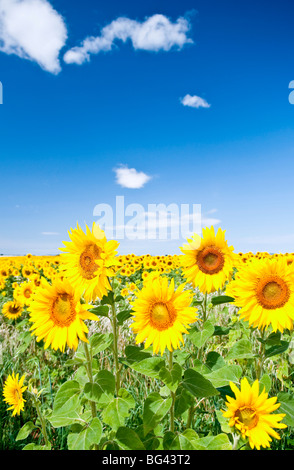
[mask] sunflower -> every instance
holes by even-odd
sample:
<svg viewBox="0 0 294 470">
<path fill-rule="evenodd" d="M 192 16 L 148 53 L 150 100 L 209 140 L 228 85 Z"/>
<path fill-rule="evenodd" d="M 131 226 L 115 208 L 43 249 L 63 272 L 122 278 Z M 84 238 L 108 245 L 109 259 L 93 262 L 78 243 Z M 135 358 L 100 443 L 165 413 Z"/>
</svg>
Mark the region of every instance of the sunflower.
<svg viewBox="0 0 294 470">
<path fill-rule="evenodd" d="M 190 306 L 192 301 L 193 295 L 192 291 L 184 290 L 184 285 L 180 285 L 175 291 L 174 279 L 168 284 L 168 277 L 158 277 L 147 282 L 138 294 L 132 306 L 133 311 L 132 314 L 134 321 L 131 327 L 136 334 L 137 332 L 136 343 L 141 343 L 145 340 L 145 349 L 151 344 L 153 344 L 153 351 L 156 355 L 160 350 L 162 356 L 167 346 L 169 352 L 180 347 L 180 343 L 184 343 L 182 333 L 188 333 L 189 324 L 197 321 L 197 310 Z"/>
<path fill-rule="evenodd" d="M 9 319 L 15 319 L 21 316 L 23 309 L 23 304 L 19 300 L 15 299 L 14 300 L 6 302 L 3 306 L 2 308 L 2 312 L 5 317 Z"/>
<path fill-rule="evenodd" d="M 192 283 L 194 287 L 198 287 L 202 293 L 210 293 L 223 288 L 226 281 L 231 279 L 232 273 L 237 261 L 237 257 L 233 252 L 234 248 L 231 246 L 229 247 L 225 239 L 225 232 L 219 228 L 216 235 L 213 226 L 210 228 L 204 228 L 202 232 L 203 234 L 202 239 L 198 234 L 194 234 L 193 238 L 180 249 L 184 255 L 181 260 L 182 267 L 184 276 L 186 277 L 187 281 Z"/>
<path fill-rule="evenodd" d="M 271 413 L 279 408 L 280 403 L 277 403 L 277 397 L 268 398 L 268 394 L 263 389 L 260 394 L 258 379 L 251 386 L 245 376 L 241 381 L 240 390 L 234 383 L 230 382 L 230 386 L 236 398 L 227 396 L 227 411 L 222 411 L 224 417 L 230 418 L 229 425 L 236 428 L 237 432 L 241 433 L 243 439 L 249 438 L 250 447 L 258 450 L 262 447 L 270 447 L 271 436 L 277 439 L 281 439 L 279 435 L 273 428 L 282 429 L 288 427 L 280 421 L 287 415 L 283 414 Z"/>
<path fill-rule="evenodd" d="M 124 297 L 128 296 L 129 292 L 128 288 L 123 288 L 120 293 L 122 293 L 120 294 Z"/>
<path fill-rule="evenodd" d="M 278 330 L 282 332 L 286 329 L 292 329 L 294 316 L 294 272 L 292 267 L 288 265 L 285 258 L 281 257 L 277 258 L 265 258 L 260 260 L 256 259 L 239 269 L 235 276 L 235 279 L 227 286 L 226 293 L 234 298 L 236 306 L 240 307 L 240 318 L 249 322 L 249 325 L 261 329 L 268 328 L 270 324 L 275 332 Z"/>
<path fill-rule="evenodd" d="M 57 350 L 58 348 L 63 352 L 66 345 L 76 350 L 78 345 L 78 338 L 85 342 L 89 342 L 85 335 L 89 330 L 83 321 L 88 319 L 98 321 L 98 317 L 87 310 L 92 307 L 91 305 L 81 304 L 79 293 L 69 284 L 68 280 L 62 280 L 56 279 L 52 285 L 44 280 L 34 296 L 29 308 L 30 312 L 30 320 L 33 324 L 30 329 L 37 338 L 37 341 L 44 340 L 44 348 L 46 349 L 50 344 L 52 349 Z"/>
<path fill-rule="evenodd" d="M 94 300 L 98 297 L 101 299 L 111 288 L 108 278 L 114 275 L 114 267 L 117 265 L 116 250 L 118 246 L 118 242 L 114 240 L 107 241 L 104 231 L 97 225 L 94 222 L 91 231 L 87 225 L 85 234 L 78 224 L 77 228 L 68 233 L 72 242 L 63 242 L 66 248 L 61 248 L 61 250 L 67 253 L 62 255 L 64 273 L 74 287 L 82 293 L 87 301 Z"/>
<path fill-rule="evenodd" d="M 17 294 L 24 305 L 28 306 L 29 305 L 33 294 L 35 289 L 35 287 L 34 283 L 29 281 L 28 282 L 24 281 L 17 289 Z"/>
<path fill-rule="evenodd" d="M 13 410 L 12 417 L 16 414 L 20 415 L 20 411 L 23 411 L 25 401 L 23 397 L 23 392 L 28 388 L 22 384 L 25 378 L 24 374 L 19 381 L 19 374 L 14 375 L 14 371 L 11 376 L 10 374 L 4 384 L 3 392 L 4 400 L 10 406 L 7 410 Z"/>
</svg>

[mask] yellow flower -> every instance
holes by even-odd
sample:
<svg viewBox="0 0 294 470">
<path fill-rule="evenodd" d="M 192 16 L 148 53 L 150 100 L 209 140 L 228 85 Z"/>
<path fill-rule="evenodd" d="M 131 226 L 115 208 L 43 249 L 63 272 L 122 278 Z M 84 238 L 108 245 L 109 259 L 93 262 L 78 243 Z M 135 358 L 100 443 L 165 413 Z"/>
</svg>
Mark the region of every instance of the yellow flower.
<svg viewBox="0 0 294 470">
<path fill-rule="evenodd" d="M 168 284 L 168 277 L 160 277 L 152 279 L 137 293 L 137 297 L 132 306 L 133 310 L 132 314 L 134 322 L 131 327 L 136 334 L 137 332 L 136 343 L 141 343 L 146 340 L 145 347 L 146 348 L 153 344 L 153 351 L 156 355 L 160 350 L 162 356 L 166 347 L 171 351 L 180 347 L 180 343 L 184 343 L 182 333 L 188 333 L 189 325 L 197 320 L 197 310 L 190 306 L 192 301 L 193 295 L 192 291 L 184 290 L 184 285 L 180 285 L 175 291 L 174 279 Z"/>
<path fill-rule="evenodd" d="M 17 289 L 17 294 L 22 303 L 27 306 L 30 304 L 30 301 L 35 289 L 35 285 L 31 282 L 23 282 Z"/>
<path fill-rule="evenodd" d="M 20 411 L 23 411 L 25 401 L 23 397 L 23 392 L 28 388 L 22 385 L 26 376 L 22 376 L 19 381 L 19 373 L 15 377 L 14 371 L 11 376 L 10 374 L 4 384 L 3 392 L 4 400 L 8 405 L 12 405 L 7 410 L 13 410 L 12 417 L 16 414 L 20 415 Z"/>
<path fill-rule="evenodd" d="M 55 350 L 59 349 L 63 352 L 66 345 L 76 350 L 78 345 L 78 338 L 85 342 L 89 342 L 85 334 L 89 331 L 84 321 L 88 319 L 98 321 L 98 317 L 92 313 L 87 311 L 92 305 L 81 304 L 79 294 L 69 283 L 67 279 L 63 280 L 56 279 L 52 285 L 47 282 L 43 281 L 34 296 L 29 308 L 30 312 L 30 320 L 33 324 L 30 329 L 37 338 L 37 341 L 44 340 L 44 346 L 45 350 L 49 346 Z"/>
<path fill-rule="evenodd" d="M 236 255 L 233 253 L 234 247 L 229 247 L 225 239 L 225 232 L 219 228 L 216 235 L 213 227 L 203 229 L 203 237 L 201 238 L 198 234 L 194 234 L 193 239 L 188 241 L 181 249 L 184 255 L 181 260 L 183 275 L 186 277 L 187 281 L 192 283 L 194 287 L 198 287 L 202 293 L 210 293 L 223 288 L 226 281 L 230 279 L 233 273 L 233 269 L 236 264 Z"/>
<path fill-rule="evenodd" d="M 21 316 L 23 308 L 23 304 L 18 300 L 14 299 L 14 300 L 6 302 L 3 306 L 2 308 L 2 312 L 5 317 L 9 319 L 15 319 Z"/>
<path fill-rule="evenodd" d="M 113 240 L 107 241 L 103 230 L 102 230 L 94 222 L 91 231 L 87 225 L 85 234 L 79 226 L 69 234 L 72 242 L 63 242 L 66 247 L 60 250 L 68 253 L 62 255 L 63 267 L 64 273 L 75 289 L 79 290 L 87 301 L 94 300 L 98 297 L 102 298 L 111 288 L 108 278 L 114 275 L 114 267 L 117 263 L 117 259 L 115 258 L 118 242 Z"/>
<path fill-rule="evenodd" d="M 226 294 L 235 298 L 235 304 L 240 308 L 240 318 L 249 322 L 249 324 L 260 329 L 267 328 L 271 325 L 274 331 L 278 330 L 282 332 L 286 329 L 292 329 L 294 316 L 294 272 L 292 266 L 288 265 L 285 258 L 281 257 L 277 258 L 265 258 L 261 260 L 255 259 L 243 267 L 236 273 L 235 278 L 227 287 Z"/>
<path fill-rule="evenodd" d="M 128 295 L 129 294 L 129 290 L 127 288 L 123 288 L 120 293 L 122 293 L 120 294 L 124 297 Z"/>
<path fill-rule="evenodd" d="M 229 425 L 236 428 L 237 431 L 241 433 L 243 439 L 248 438 L 251 449 L 256 448 L 260 450 L 261 447 L 270 447 L 271 436 L 277 439 L 281 439 L 279 435 L 273 428 L 282 429 L 288 427 L 280 422 L 286 415 L 282 414 L 271 413 L 278 409 L 280 405 L 277 401 L 277 397 L 268 398 L 268 394 L 264 390 L 260 393 L 258 380 L 255 381 L 251 387 L 245 376 L 241 381 L 241 385 L 240 389 L 231 381 L 230 386 L 235 395 L 235 398 L 228 396 L 226 401 L 227 411 L 222 411 L 223 415 L 229 419 Z"/>
</svg>

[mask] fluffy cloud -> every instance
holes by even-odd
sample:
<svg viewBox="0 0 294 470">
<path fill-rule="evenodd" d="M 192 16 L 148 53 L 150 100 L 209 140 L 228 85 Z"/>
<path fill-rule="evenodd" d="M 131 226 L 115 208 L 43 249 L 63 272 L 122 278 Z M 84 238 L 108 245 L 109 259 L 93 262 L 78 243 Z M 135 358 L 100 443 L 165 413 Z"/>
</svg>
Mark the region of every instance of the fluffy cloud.
<svg viewBox="0 0 294 470">
<path fill-rule="evenodd" d="M 87 37 L 79 47 L 74 47 L 66 52 L 63 59 L 67 63 L 72 63 L 81 64 L 86 61 L 90 61 L 90 54 L 97 54 L 102 51 L 106 52 L 111 50 L 116 40 L 124 42 L 130 40 L 135 50 L 136 49 L 151 51 L 157 51 L 161 50 L 168 51 L 174 47 L 181 48 L 187 43 L 194 42 L 186 36 L 190 28 L 188 20 L 182 17 L 178 18 L 176 22 L 172 23 L 166 16 L 160 14 L 156 14 L 141 22 L 124 17 L 120 17 L 104 27 L 101 32 L 101 35 L 96 37 Z"/>
<path fill-rule="evenodd" d="M 20 57 L 36 62 L 46 71 L 56 74 L 60 71 L 59 54 L 60 50 L 65 44 L 67 37 L 67 30 L 63 19 L 47 0 L 0 0 L 0 51 L 9 54 L 15 54 Z"/>
<path fill-rule="evenodd" d="M 142 172 L 138 172 L 136 169 L 123 166 L 114 170 L 116 174 L 116 182 L 121 186 L 126 188 L 137 189 L 142 188 L 152 177 Z"/>
<path fill-rule="evenodd" d="M 186 94 L 181 100 L 181 103 L 185 106 L 196 108 L 201 108 L 199 107 L 205 108 L 209 108 L 210 106 L 211 105 L 207 103 L 207 101 L 200 97 L 195 95 L 193 96 L 189 95 L 191 94 Z"/>
</svg>

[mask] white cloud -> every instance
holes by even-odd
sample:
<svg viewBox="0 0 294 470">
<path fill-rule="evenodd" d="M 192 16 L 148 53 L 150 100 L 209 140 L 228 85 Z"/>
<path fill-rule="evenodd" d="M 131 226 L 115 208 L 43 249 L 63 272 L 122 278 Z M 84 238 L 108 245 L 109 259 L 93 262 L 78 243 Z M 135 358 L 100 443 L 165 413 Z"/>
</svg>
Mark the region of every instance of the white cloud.
<svg viewBox="0 0 294 470">
<path fill-rule="evenodd" d="M 205 108 L 209 108 L 211 105 L 207 103 L 208 102 L 204 99 L 196 95 L 192 96 L 190 94 L 186 94 L 181 100 L 181 103 L 185 106 L 196 108 L 201 108 L 199 107 Z"/>
<path fill-rule="evenodd" d="M 116 176 L 116 182 L 121 186 L 127 188 L 138 189 L 143 187 L 152 177 L 141 171 L 140 172 L 133 168 L 128 168 L 127 166 L 123 166 L 118 168 L 114 169 Z"/>
<path fill-rule="evenodd" d="M 212 218 L 205 218 L 205 217 L 201 219 L 201 223 L 203 227 L 208 227 L 216 225 L 218 225 L 221 221 L 220 219 Z"/>
<path fill-rule="evenodd" d="M 116 40 L 124 41 L 130 40 L 134 48 L 138 50 L 157 51 L 161 50 L 168 51 L 175 47 L 181 48 L 187 43 L 194 42 L 186 36 L 191 26 L 186 18 L 179 17 L 174 24 L 165 16 L 160 14 L 156 14 L 141 22 L 124 17 L 120 17 L 104 27 L 101 31 L 101 35 L 96 37 L 87 37 L 79 47 L 74 47 L 66 52 L 63 59 L 67 63 L 72 63 L 81 64 L 86 61 L 90 61 L 90 54 L 96 54 L 102 51 L 106 52 L 111 50 Z"/>
<path fill-rule="evenodd" d="M 61 235 L 57 232 L 42 232 L 42 235 L 49 236 Z"/>
<path fill-rule="evenodd" d="M 51 5 L 47 0 L 0 0 L 0 51 L 9 54 L 15 54 L 21 58 L 27 59 L 36 62 L 46 71 L 56 74 L 61 70 L 60 64 L 58 56 L 61 49 L 65 44 L 67 37 L 67 30 L 62 17 Z"/>
</svg>

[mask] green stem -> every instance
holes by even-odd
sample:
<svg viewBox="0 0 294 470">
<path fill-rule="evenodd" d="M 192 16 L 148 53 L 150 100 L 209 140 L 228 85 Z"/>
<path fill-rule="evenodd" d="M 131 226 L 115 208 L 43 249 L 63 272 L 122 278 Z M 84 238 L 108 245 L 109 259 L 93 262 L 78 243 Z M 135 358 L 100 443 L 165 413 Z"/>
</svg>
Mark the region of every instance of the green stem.
<svg viewBox="0 0 294 470">
<path fill-rule="evenodd" d="M 46 427 L 46 422 L 41 411 L 41 408 L 40 408 L 38 399 L 32 394 L 34 405 L 36 409 L 40 422 L 42 430 L 43 438 L 44 436 L 45 445 L 48 447 L 50 447 L 50 443 L 48 437 Z"/>
<path fill-rule="evenodd" d="M 256 379 L 258 380 L 261 378 L 263 369 L 263 363 L 264 359 L 265 347 L 263 342 L 260 342 L 260 345 L 258 355 L 258 360 L 256 370 Z M 264 340 L 264 330 L 262 330 L 261 339 L 262 340 Z"/>
<path fill-rule="evenodd" d="M 174 432 L 174 423 L 175 419 L 174 415 L 175 401 L 175 392 L 171 391 L 170 392 L 172 400 L 170 411 L 170 431 L 173 432 Z M 171 373 L 173 366 L 173 352 L 171 351 L 169 351 L 169 369 Z"/>
<path fill-rule="evenodd" d="M 83 342 L 84 348 L 85 353 L 87 362 L 86 363 L 86 369 L 89 381 L 90 382 L 93 384 L 94 382 L 93 378 L 92 365 L 92 361 L 89 350 L 88 345 L 86 342 Z M 92 417 L 94 418 L 97 416 L 96 403 L 92 401 L 89 400 L 90 405 L 91 409 Z"/>
<path fill-rule="evenodd" d="M 113 352 L 114 356 L 115 372 L 115 379 L 116 393 L 118 396 L 118 392 L 120 388 L 120 370 L 118 358 L 118 329 L 115 304 L 114 302 L 111 306 L 112 312 L 112 319 L 111 324 L 112 322 L 113 336 Z"/>
<path fill-rule="evenodd" d="M 186 428 L 188 429 L 192 427 L 192 422 L 195 409 L 193 405 L 191 405 L 188 412 L 188 415 Z"/>
<path fill-rule="evenodd" d="M 207 293 L 205 293 L 203 307 L 204 305 L 203 312 L 203 324 L 204 324 L 207 318 L 207 301 L 208 297 Z"/>
</svg>

